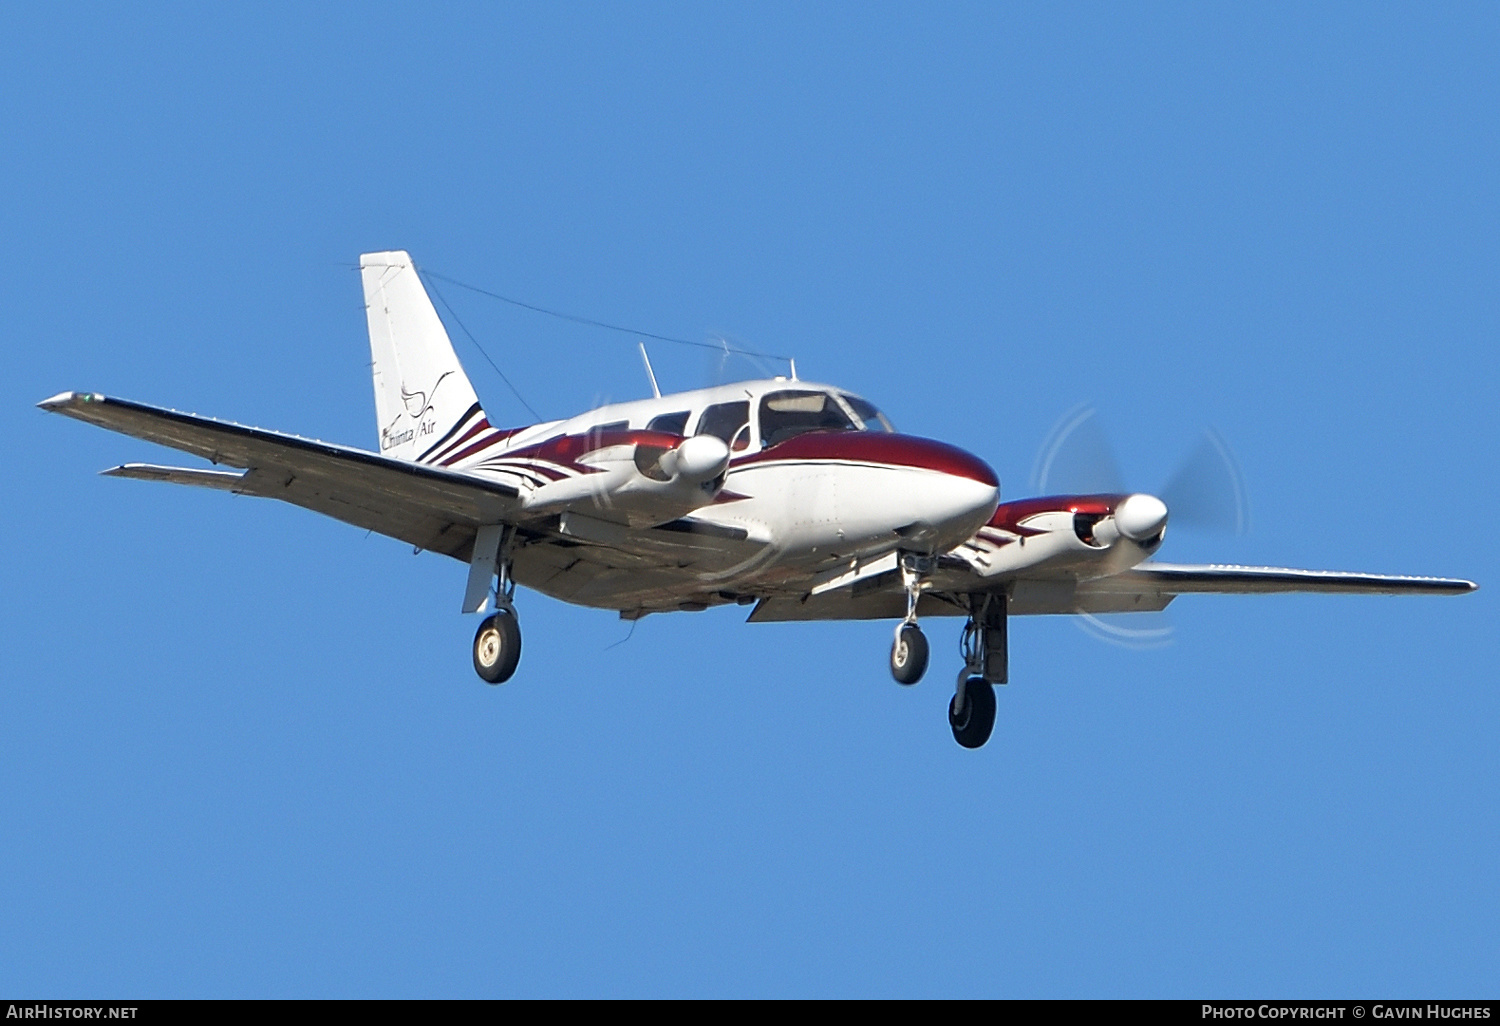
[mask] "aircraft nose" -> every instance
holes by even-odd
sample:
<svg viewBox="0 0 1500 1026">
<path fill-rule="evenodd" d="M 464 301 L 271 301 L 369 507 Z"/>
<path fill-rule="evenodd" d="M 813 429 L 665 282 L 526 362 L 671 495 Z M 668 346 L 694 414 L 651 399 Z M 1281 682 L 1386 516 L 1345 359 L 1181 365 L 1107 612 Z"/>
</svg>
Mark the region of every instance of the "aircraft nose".
<svg viewBox="0 0 1500 1026">
<path fill-rule="evenodd" d="M 926 507 L 926 518 L 945 547 L 958 544 L 980 528 L 993 512 L 999 499 L 999 481 L 994 471 L 985 461 L 966 451 L 942 442 L 907 437 L 901 440 L 909 455 L 909 464 L 942 474 L 938 479 L 928 478 L 921 486 L 923 495 L 918 504 Z"/>
<path fill-rule="evenodd" d="M 972 481 L 984 488 L 998 491 L 999 481 L 993 469 L 982 459 L 954 446 L 924 439 L 932 468 L 956 477 Z"/>
<path fill-rule="evenodd" d="M 984 476 L 974 473 L 953 475 L 951 479 L 956 497 L 964 507 L 966 513 L 982 512 L 985 519 L 989 518 L 998 502 L 1000 492 L 999 483 L 989 466 L 976 458 L 974 462 L 988 473 Z"/>
</svg>

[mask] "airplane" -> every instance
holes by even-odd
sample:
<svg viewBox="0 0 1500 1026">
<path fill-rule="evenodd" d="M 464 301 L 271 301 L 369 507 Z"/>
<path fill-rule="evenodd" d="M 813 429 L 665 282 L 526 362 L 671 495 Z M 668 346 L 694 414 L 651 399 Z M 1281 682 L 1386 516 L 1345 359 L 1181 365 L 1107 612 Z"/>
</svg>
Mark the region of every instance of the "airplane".
<svg viewBox="0 0 1500 1026">
<path fill-rule="evenodd" d="M 989 739 L 997 712 L 994 685 L 1008 683 L 1008 623 L 1010 616 L 1160 611 L 1181 594 L 1298 592 L 1455 595 L 1478 588 L 1468 580 L 1281 568 L 1157 563 L 1171 512 L 1161 498 L 1147 493 L 1054 495 L 1001 502 L 998 476 L 983 459 L 947 443 L 900 433 L 874 404 L 849 390 L 782 375 L 661 396 L 647 360 L 654 397 L 605 405 L 568 419 L 506 429 L 491 425 L 408 253 L 393 251 L 361 255 L 360 265 L 372 358 L 378 452 L 307 439 L 87 392 L 65 392 L 38 403 L 40 408 L 193 454 L 225 469 L 128 463 L 102 472 L 107 476 L 190 485 L 289 502 L 468 564 L 461 612 L 484 614 L 472 645 L 474 671 L 489 684 L 505 683 L 517 670 L 522 643 L 515 592 L 518 584 L 570 603 L 617 611 L 624 619 L 731 604 L 752 606 L 749 622 L 866 619 L 896 620 L 888 666 L 898 684 L 917 684 L 930 661 L 922 617 L 963 617 L 961 669 L 947 710 L 956 743 L 978 749 Z"/>
</svg>

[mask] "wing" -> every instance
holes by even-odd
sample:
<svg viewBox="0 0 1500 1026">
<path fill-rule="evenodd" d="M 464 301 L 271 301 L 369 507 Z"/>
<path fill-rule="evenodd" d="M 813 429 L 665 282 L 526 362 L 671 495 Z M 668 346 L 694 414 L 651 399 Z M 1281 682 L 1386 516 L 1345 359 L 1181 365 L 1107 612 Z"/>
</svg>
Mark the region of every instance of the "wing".
<svg viewBox="0 0 1500 1026">
<path fill-rule="evenodd" d="M 965 596 L 1003 589 L 1010 593 L 1009 612 L 1013 615 L 1140 612 L 1162 610 L 1179 595 L 1195 593 L 1257 594 L 1261 593 L 1460 594 L 1477 590 L 1475 582 L 1459 579 L 1264 567 L 1148 563 L 1112 576 L 1082 580 L 1066 575 L 963 580 L 961 566 L 946 560 L 939 585 L 924 595 L 918 610 L 922 616 L 967 615 Z M 800 599 L 778 597 L 762 601 L 749 619 L 756 621 L 900 618 L 905 612 L 905 596 L 897 573 L 887 572 L 854 582 L 850 587 L 812 593 Z"/>
<path fill-rule="evenodd" d="M 214 463 L 243 469 L 243 473 L 130 464 L 104 472 L 113 476 L 191 484 L 285 501 L 426 549 L 468 561 L 478 525 L 499 523 L 513 518 L 520 505 L 516 488 L 501 481 L 390 458 L 362 450 L 234 424 L 95 394 L 68 392 L 37 404 L 43 409 L 200 456 Z"/>
<path fill-rule="evenodd" d="M 1273 593 L 1410 594 L 1460 594 L 1477 590 L 1477 583 L 1462 579 L 1268 567 L 1252 567 L 1232 565 L 1184 565 L 1160 563 L 1145 563 L 1115 576 L 1080 583 L 1078 591 L 1101 595 L 1141 594 L 1165 597 L 1169 600 L 1177 595 L 1195 593 L 1223 593 L 1240 594 Z"/>
</svg>

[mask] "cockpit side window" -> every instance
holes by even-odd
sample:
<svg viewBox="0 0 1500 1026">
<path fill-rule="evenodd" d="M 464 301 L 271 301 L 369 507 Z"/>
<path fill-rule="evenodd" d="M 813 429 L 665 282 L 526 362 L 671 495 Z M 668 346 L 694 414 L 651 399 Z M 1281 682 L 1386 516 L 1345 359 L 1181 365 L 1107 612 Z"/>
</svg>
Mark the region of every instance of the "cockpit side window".
<svg viewBox="0 0 1500 1026">
<path fill-rule="evenodd" d="M 749 433 L 747 429 L 749 421 L 749 400 L 742 400 L 714 405 L 705 409 L 699 420 L 696 434 L 710 434 L 722 439 L 735 451 L 742 451 L 749 446 Z"/>
<path fill-rule="evenodd" d="M 651 419 L 645 427 L 649 430 L 678 435 L 683 435 L 689 415 L 689 410 L 658 415 Z"/>
<path fill-rule="evenodd" d="M 785 390 L 766 394 L 762 399 L 759 408 L 760 429 L 763 446 L 770 446 L 800 434 L 816 431 L 855 431 L 854 423 L 833 396 L 823 392 L 799 390 Z"/>
<path fill-rule="evenodd" d="M 847 394 L 841 394 L 841 398 L 848 404 L 855 414 L 864 424 L 864 429 L 868 431 L 883 431 L 889 433 L 894 433 L 895 429 L 889 420 L 879 410 L 866 400 Z"/>
</svg>

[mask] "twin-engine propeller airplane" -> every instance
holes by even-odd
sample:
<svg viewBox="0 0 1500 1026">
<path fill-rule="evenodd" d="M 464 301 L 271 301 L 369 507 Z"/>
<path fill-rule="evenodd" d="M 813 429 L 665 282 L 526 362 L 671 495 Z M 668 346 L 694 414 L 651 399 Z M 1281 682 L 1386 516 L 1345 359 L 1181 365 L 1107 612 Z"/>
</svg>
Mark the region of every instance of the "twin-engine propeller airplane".
<svg viewBox="0 0 1500 1026">
<path fill-rule="evenodd" d="M 568 602 L 618 611 L 625 618 L 725 604 L 754 605 L 749 621 L 895 619 L 890 671 L 899 684 L 916 684 L 929 663 L 922 616 L 962 616 L 962 668 L 948 709 L 957 743 L 975 749 L 989 740 L 996 712 L 994 685 L 1008 682 L 1008 616 L 1161 610 L 1180 594 L 1206 592 L 1462 593 L 1477 587 L 1465 580 L 1255 567 L 1166 564 L 1148 560 L 1162 544 L 1170 510 L 1152 494 L 1059 495 L 1000 503 L 997 476 L 983 460 L 952 445 L 898 433 L 874 404 L 837 387 L 778 377 L 613 404 L 567 419 L 505 430 L 490 425 L 408 254 L 397 251 L 362 255 L 361 269 L 373 362 L 379 453 L 232 424 L 91 393 L 65 392 L 39 407 L 188 452 L 235 471 L 126 463 L 105 475 L 201 486 L 289 502 L 462 561 L 470 567 L 461 611 L 486 613 L 473 642 L 473 666 L 484 681 L 501 684 L 515 673 L 522 648 L 513 591 L 518 583 Z"/>
</svg>

